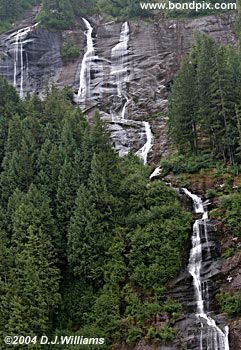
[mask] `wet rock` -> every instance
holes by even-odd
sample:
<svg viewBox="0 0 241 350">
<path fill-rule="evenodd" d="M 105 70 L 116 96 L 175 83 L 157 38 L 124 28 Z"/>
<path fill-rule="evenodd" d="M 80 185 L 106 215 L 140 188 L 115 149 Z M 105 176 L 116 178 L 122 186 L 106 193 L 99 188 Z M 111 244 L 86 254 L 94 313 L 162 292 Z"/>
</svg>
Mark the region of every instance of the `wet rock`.
<svg viewBox="0 0 241 350">
<path fill-rule="evenodd" d="M 234 321 L 233 321 L 230 326 L 230 350 L 237 350 L 241 349 L 241 320 L 239 319 Z"/>
<path fill-rule="evenodd" d="M 195 300 L 195 291 L 193 285 L 193 279 L 187 269 L 183 269 L 177 278 L 170 282 L 167 295 L 183 305 L 183 315 L 179 318 L 175 324 L 177 335 L 173 345 L 181 349 L 191 349 L 200 350 L 200 342 L 202 342 L 203 349 L 215 348 L 212 342 L 215 338 L 216 330 L 208 325 L 206 319 L 197 315 L 197 304 Z M 200 273 L 202 288 L 202 296 L 204 303 L 204 309 L 215 321 L 217 326 L 225 333 L 228 322 L 225 316 L 218 314 L 219 310 L 217 308 L 214 297 L 220 286 L 220 279 L 222 268 L 222 261 L 220 258 L 220 241 L 219 239 L 220 233 L 217 229 L 217 223 L 213 220 L 200 220 L 200 218 L 194 218 L 198 220 L 200 240 L 202 245 L 202 261 Z M 179 192 L 183 201 L 185 192 L 182 188 Z M 191 247 L 185 247 L 185 251 L 190 251 Z M 183 266 L 187 266 L 188 262 L 186 260 Z M 220 345 L 220 349 L 223 348 L 221 344 L 218 344 L 218 349 Z"/>
<path fill-rule="evenodd" d="M 222 269 L 221 272 L 225 277 L 226 282 L 222 286 L 222 290 L 229 292 L 239 292 L 241 289 L 241 252 L 237 252 L 234 256 L 224 260 L 222 265 Z"/>
</svg>

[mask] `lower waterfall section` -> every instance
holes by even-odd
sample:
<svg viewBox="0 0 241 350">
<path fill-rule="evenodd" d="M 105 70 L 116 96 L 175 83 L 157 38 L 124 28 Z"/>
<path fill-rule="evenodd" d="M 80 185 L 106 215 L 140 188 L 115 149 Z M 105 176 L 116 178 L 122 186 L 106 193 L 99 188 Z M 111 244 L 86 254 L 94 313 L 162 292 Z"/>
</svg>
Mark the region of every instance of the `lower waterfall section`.
<svg viewBox="0 0 241 350">
<path fill-rule="evenodd" d="M 153 136 L 151 130 L 150 124 L 147 122 L 143 122 L 143 123 L 145 130 L 146 137 L 146 141 L 142 148 L 137 151 L 136 154 L 136 155 L 142 159 L 144 164 L 146 165 L 148 161 L 148 157 L 149 153 L 151 150 L 152 146 Z"/>
<path fill-rule="evenodd" d="M 204 248 L 208 256 L 209 263 L 212 264 L 212 256 L 209 247 L 209 237 L 207 227 L 209 221 L 207 207 L 208 203 L 203 203 L 201 199 L 186 189 L 183 189 L 184 193 L 192 199 L 194 213 L 202 215 L 201 219 L 196 219 L 193 226 L 192 241 L 192 246 L 189 259 L 188 270 L 189 274 L 192 276 L 195 296 L 196 310 L 196 316 L 200 323 L 201 330 L 200 331 L 199 350 L 229 350 L 228 332 L 229 332 L 227 325 L 223 330 L 218 327 L 215 321 L 211 316 L 212 311 L 209 304 L 209 287 L 208 289 L 209 282 L 208 278 L 204 278 L 204 267 L 203 260 Z"/>
</svg>

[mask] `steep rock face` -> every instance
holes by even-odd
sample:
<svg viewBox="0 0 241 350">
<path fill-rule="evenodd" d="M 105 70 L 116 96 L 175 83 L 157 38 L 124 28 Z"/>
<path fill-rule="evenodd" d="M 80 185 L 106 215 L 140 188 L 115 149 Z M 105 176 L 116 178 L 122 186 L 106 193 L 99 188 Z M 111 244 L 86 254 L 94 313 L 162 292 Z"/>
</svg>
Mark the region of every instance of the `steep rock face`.
<svg viewBox="0 0 241 350">
<path fill-rule="evenodd" d="M 103 116 L 108 122 L 117 148 L 122 154 L 126 154 L 130 149 L 137 151 L 146 143 L 146 137 L 144 125 L 138 121 L 148 120 L 149 116 L 155 115 L 150 121 L 152 131 L 154 135 L 152 149 L 149 155 L 153 161 L 158 162 L 161 153 L 165 157 L 168 153 L 168 142 L 165 128 L 166 122 L 161 113 L 166 111 L 168 90 L 177 70 L 183 55 L 192 45 L 194 32 L 205 32 L 219 42 L 235 45 L 236 40 L 233 30 L 235 15 L 230 13 L 220 16 L 209 16 L 196 19 L 166 20 L 158 18 L 152 23 L 141 21 L 129 21 L 129 28 L 128 55 L 124 58 L 128 73 L 127 86 L 126 90 L 128 100 L 127 109 L 127 121 L 113 120 L 113 109 L 115 114 L 124 102 L 122 97 L 113 96 L 113 91 L 111 79 L 111 55 L 113 47 L 118 44 L 123 23 L 118 22 L 104 23 L 100 15 L 88 18 L 93 28 L 93 37 L 95 49 L 95 58 L 91 64 L 92 98 L 86 102 L 85 108 L 91 116 L 97 108 L 102 111 Z M 34 91 L 42 94 L 47 85 L 54 83 L 61 88 L 67 85 L 71 86 L 76 94 L 79 87 L 80 72 L 82 61 L 86 48 L 85 24 L 81 18 L 73 29 L 61 33 L 49 31 L 38 26 L 32 28 L 22 40 L 17 43 L 16 36 L 18 27 L 10 32 L 0 35 L 0 75 L 5 77 L 20 90 L 22 84 L 23 94 Z M 80 48 L 80 57 L 76 61 L 64 65 L 61 58 L 61 46 L 72 39 Z M 20 27 L 33 25 L 35 19 L 30 16 L 29 21 L 22 22 Z"/>
<path fill-rule="evenodd" d="M 21 80 L 22 80 L 24 95 L 35 91 L 40 94 L 46 87 L 55 82 L 62 67 L 62 60 L 60 54 L 60 47 L 61 37 L 59 33 L 55 32 L 51 32 L 45 29 L 37 27 L 29 27 L 29 32 L 21 38 L 21 31 L 18 38 L 18 31 L 13 31 L 0 35 L 0 58 L 0 74 L 3 76 L 20 91 Z"/>
<path fill-rule="evenodd" d="M 223 261 L 221 272 L 223 279 L 222 277 L 223 282 L 221 286 L 222 291 L 228 292 L 232 294 L 233 293 L 239 293 L 241 289 L 241 252 L 238 251 L 235 255 Z M 241 329 L 241 319 L 236 319 L 230 323 L 230 349 L 241 349 L 241 339 L 240 335 Z M 231 237 L 227 235 L 229 237 L 225 237 L 226 241 L 221 247 L 224 247 L 226 242 L 227 247 L 235 247 L 233 248 L 241 247 L 241 241 L 236 237 Z"/>
</svg>

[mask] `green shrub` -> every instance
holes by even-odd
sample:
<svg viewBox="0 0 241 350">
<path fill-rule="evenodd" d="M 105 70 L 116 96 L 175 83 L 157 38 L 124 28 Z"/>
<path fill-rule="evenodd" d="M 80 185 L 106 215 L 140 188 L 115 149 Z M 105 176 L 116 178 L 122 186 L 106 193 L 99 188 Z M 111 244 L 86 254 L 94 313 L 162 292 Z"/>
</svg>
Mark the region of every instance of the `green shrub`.
<svg viewBox="0 0 241 350">
<path fill-rule="evenodd" d="M 54 1 L 44 0 L 43 3 L 43 7 L 37 17 L 37 21 L 41 23 L 45 27 L 54 29 L 58 30 L 62 30 L 70 28 L 74 23 L 75 16 L 73 8 L 71 2 L 67 0 L 63 1 L 63 0 Z"/>
<path fill-rule="evenodd" d="M 163 307 L 163 310 L 171 315 L 174 313 L 177 314 L 181 314 L 182 310 L 182 306 L 181 304 L 169 299 L 169 300 L 166 301 Z"/>
<path fill-rule="evenodd" d="M 228 227 L 232 233 L 233 234 L 239 237 L 241 237 L 241 219 L 240 221 L 241 213 L 241 194 L 237 193 L 234 194 L 222 196 L 220 201 L 219 208 L 223 210 L 224 212 L 223 216 L 222 217 L 222 223 Z"/>
<path fill-rule="evenodd" d="M 216 164 L 216 160 L 215 162 L 210 154 L 190 155 L 188 155 L 188 156 L 180 154 L 170 156 L 168 159 L 166 159 L 161 162 L 161 166 L 165 174 L 172 172 L 175 174 L 186 173 L 194 173 L 199 171 L 202 169 L 206 168 L 206 169 L 214 167 Z"/>
<path fill-rule="evenodd" d="M 171 327 L 169 326 L 165 326 L 162 330 L 154 328 L 156 327 L 151 326 L 148 331 L 146 337 L 147 340 L 150 341 L 157 343 L 167 343 L 173 341 L 175 338 L 176 334 L 175 330 Z"/>
<path fill-rule="evenodd" d="M 160 332 L 160 336 L 162 341 L 167 342 L 165 343 L 173 341 L 175 338 L 176 334 L 175 330 L 171 327 L 169 326 L 165 326 Z"/>
<path fill-rule="evenodd" d="M 241 316 L 241 292 L 236 293 L 232 294 L 227 292 L 222 292 L 218 294 L 217 294 L 216 298 L 221 308 L 222 312 L 226 313 L 229 317 Z"/>
<path fill-rule="evenodd" d="M 0 22 L 0 33 L 6 32 L 6 31 L 10 29 L 10 24 L 7 22 Z"/>
<path fill-rule="evenodd" d="M 210 199 L 216 197 L 217 197 L 218 193 L 216 189 L 212 188 L 211 188 L 207 190 L 205 196 L 206 198 Z"/>
<path fill-rule="evenodd" d="M 64 44 L 61 49 L 61 56 L 63 60 L 65 63 L 71 61 L 73 61 L 78 58 L 80 54 L 80 50 L 78 46 L 72 41 L 69 42 Z"/>
<path fill-rule="evenodd" d="M 143 335 L 142 332 L 141 328 L 137 327 L 133 327 L 129 328 L 128 332 L 128 336 L 126 342 L 128 345 L 132 345 L 136 344 L 139 340 L 141 340 Z"/>
<path fill-rule="evenodd" d="M 231 247 L 228 248 L 223 252 L 222 257 L 226 259 L 227 259 L 233 256 L 235 252 L 235 248 Z"/>
</svg>

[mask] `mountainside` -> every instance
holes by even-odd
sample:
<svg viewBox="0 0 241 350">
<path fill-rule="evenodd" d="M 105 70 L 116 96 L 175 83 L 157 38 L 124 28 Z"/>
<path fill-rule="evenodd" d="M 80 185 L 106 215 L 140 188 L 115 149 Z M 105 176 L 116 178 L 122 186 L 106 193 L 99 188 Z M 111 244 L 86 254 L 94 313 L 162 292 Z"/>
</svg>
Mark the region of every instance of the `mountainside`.
<svg viewBox="0 0 241 350">
<path fill-rule="evenodd" d="M 0 215 L 1 219 L 0 272 L 0 334 L 46 335 L 66 334 L 107 339 L 102 349 L 131 350 L 235 350 L 240 348 L 241 313 L 240 248 L 239 220 L 241 199 L 240 192 L 241 184 L 239 162 L 241 139 L 241 108 L 237 101 L 240 95 L 241 65 L 236 63 L 240 53 L 222 50 L 222 45 L 238 48 L 237 14 L 232 12 L 193 18 L 168 19 L 158 13 L 150 18 L 117 19 L 100 12 L 74 16 L 68 2 L 58 2 L 67 8 L 71 24 L 62 23 L 58 29 L 49 28 L 36 21 L 56 20 L 53 2 L 44 1 L 43 5 L 37 5 L 21 20 L 15 22 L 10 29 L 0 34 L 0 137 Z M 206 88 L 212 93 L 207 110 L 203 107 L 206 101 L 200 97 Z M 235 149 L 234 160 L 226 156 L 226 144 Z M 45 7 L 52 5 L 53 17 L 49 19 Z M 213 76 L 210 80 L 209 61 L 213 64 Z M 95 349 L 94 345 L 86 343 L 86 349 Z M 196 143 L 191 140 L 193 134 L 197 134 Z M 128 11 L 135 11 L 132 7 L 128 1 Z M 235 98 L 229 98 L 235 87 Z M 204 65 L 208 69 L 201 75 Z M 220 126 L 222 116 L 225 123 Z"/>
</svg>

